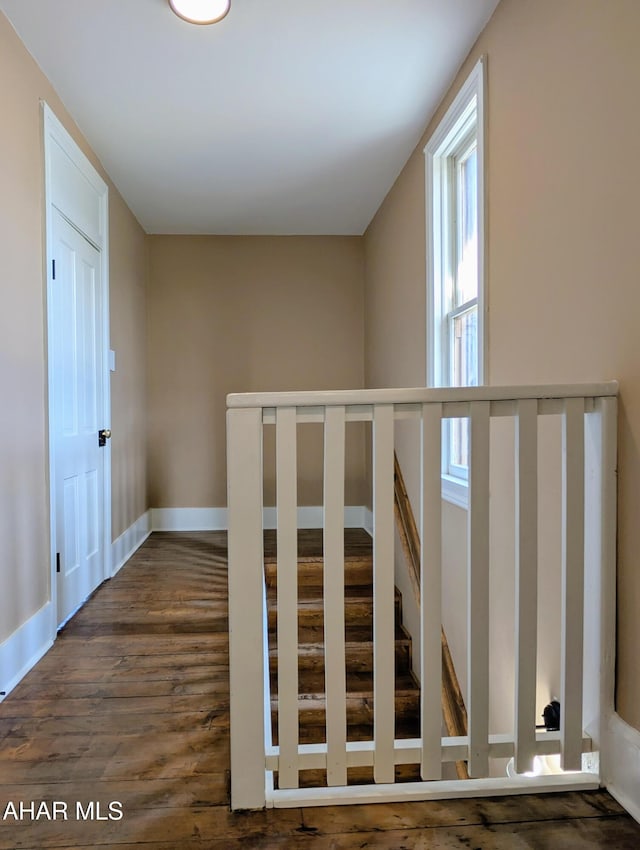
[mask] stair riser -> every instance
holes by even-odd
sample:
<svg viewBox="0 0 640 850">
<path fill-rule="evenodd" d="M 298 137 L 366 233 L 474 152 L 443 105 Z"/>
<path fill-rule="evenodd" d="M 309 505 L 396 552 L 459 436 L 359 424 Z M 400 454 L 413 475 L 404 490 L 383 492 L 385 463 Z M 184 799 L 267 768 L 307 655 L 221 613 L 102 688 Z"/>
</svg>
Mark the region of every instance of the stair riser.
<svg viewBox="0 0 640 850">
<path fill-rule="evenodd" d="M 370 586 L 372 582 L 372 562 L 370 558 L 357 560 L 345 560 L 344 574 L 346 587 L 355 587 Z M 297 578 L 299 587 L 322 587 L 324 580 L 324 566 L 322 561 L 301 561 L 298 565 Z M 277 587 L 277 567 L 275 563 L 265 564 L 266 583 L 269 588 Z"/>
<path fill-rule="evenodd" d="M 373 651 L 371 646 L 364 644 L 360 647 L 346 649 L 346 667 L 347 673 L 373 673 Z M 309 672 L 321 674 L 324 670 L 324 656 L 322 651 L 311 653 L 300 653 L 298 666 L 300 673 Z M 398 641 L 396 645 L 396 672 L 400 674 L 408 673 L 411 668 L 411 656 L 409 644 Z M 277 656 L 273 653 L 270 658 L 270 670 L 274 673 L 277 669 Z"/>
<path fill-rule="evenodd" d="M 298 613 L 298 623 L 299 629 L 311 629 L 316 630 L 321 633 L 324 627 L 324 612 L 320 609 L 305 609 L 299 606 Z M 349 626 L 362 628 L 371 626 L 372 622 L 372 612 L 370 609 L 358 607 L 347 607 L 345 610 L 345 625 Z M 277 614 L 275 610 L 269 611 L 268 622 L 269 629 L 275 631 L 277 628 Z"/>
<path fill-rule="evenodd" d="M 323 625 L 312 627 L 301 626 L 298 630 L 298 644 L 305 644 L 316 643 L 322 645 L 324 642 L 324 629 Z M 346 641 L 354 640 L 352 634 L 357 632 L 358 636 L 355 640 L 362 640 L 368 643 L 373 642 L 373 627 L 371 622 L 361 626 L 355 625 L 348 626 L 346 632 Z M 275 648 L 277 644 L 275 625 L 274 628 L 269 630 L 269 646 Z M 396 639 L 400 638 L 404 642 L 407 638 L 407 632 L 401 627 L 396 627 Z"/>
<path fill-rule="evenodd" d="M 373 601 L 369 599 L 346 599 L 344 613 L 346 626 L 359 627 L 371 626 L 373 619 Z M 324 624 L 324 610 L 321 603 L 300 601 L 298 608 L 298 622 L 299 628 L 306 628 L 321 629 Z M 270 605 L 268 612 L 268 624 L 270 630 L 275 630 L 277 626 L 277 610 L 275 605 Z M 400 599 L 396 598 L 394 603 L 396 624 L 401 621 L 401 604 Z"/>
<path fill-rule="evenodd" d="M 308 601 L 316 599 L 322 599 L 324 588 L 322 585 L 298 585 L 298 599 L 301 601 Z M 345 585 L 345 597 L 354 599 L 359 598 L 372 599 L 372 590 L 370 584 L 356 585 Z M 272 587 L 268 589 L 268 597 L 270 601 L 275 602 L 277 597 L 277 587 Z"/>
</svg>

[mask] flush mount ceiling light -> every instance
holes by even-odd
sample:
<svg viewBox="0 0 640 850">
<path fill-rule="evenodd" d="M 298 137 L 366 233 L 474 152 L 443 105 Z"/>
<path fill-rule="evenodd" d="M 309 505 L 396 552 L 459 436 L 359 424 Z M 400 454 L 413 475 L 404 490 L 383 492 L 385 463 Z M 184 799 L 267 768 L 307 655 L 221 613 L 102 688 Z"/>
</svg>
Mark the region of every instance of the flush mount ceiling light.
<svg viewBox="0 0 640 850">
<path fill-rule="evenodd" d="M 224 18 L 230 10 L 230 0 L 169 0 L 169 4 L 174 13 L 184 20 L 191 23 L 203 25 L 216 23 Z"/>
</svg>

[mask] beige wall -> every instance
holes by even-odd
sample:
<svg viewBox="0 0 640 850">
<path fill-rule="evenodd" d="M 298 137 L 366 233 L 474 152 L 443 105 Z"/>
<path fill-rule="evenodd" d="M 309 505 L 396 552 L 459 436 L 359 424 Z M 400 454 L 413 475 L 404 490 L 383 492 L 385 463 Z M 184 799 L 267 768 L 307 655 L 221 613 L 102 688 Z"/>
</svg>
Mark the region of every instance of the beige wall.
<svg viewBox="0 0 640 850">
<path fill-rule="evenodd" d="M 640 30 L 640 4 L 635 0 L 535 0 L 502 0 L 416 149 L 366 234 L 366 379 L 369 386 L 424 382 L 425 336 L 424 311 L 425 266 L 423 146 L 481 53 L 488 55 L 488 228 L 489 379 L 492 384 L 592 381 L 618 377 L 621 387 L 619 483 L 618 709 L 625 719 L 640 729 L 640 680 L 636 670 L 640 647 L 640 572 L 638 565 L 640 526 L 634 519 L 640 499 L 640 380 L 638 353 L 640 222 L 636 205 L 640 190 L 637 142 L 640 135 L 640 111 L 635 107 L 640 67 L 637 35 Z"/>
<path fill-rule="evenodd" d="M 0 113 L 3 127 L 0 137 L 0 239 L 2 259 L 0 327 L 0 385 L 2 389 L 2 411 L 0 415 L 0 534 L 3 556 L 0 566 L 0 643 L 48 600 L 50 580 L 46 408 L 43 161 L 40 99 L 45 99 L 101 173 L 106 176 L 55 93 L 6 20 L 0 12 Z M 119 350 L 118 372 L 113 381 L 114 534 L 127 526 L 146 508 L 144 457 L 140 439 L 140 418 L 144 403 L 144 345 L 131 339 L 137 335 L 144 340 L 144 289 L 145 283 L 144 234 L 111 185 L 111 213 L 112 247 L 110 256 L 112 296 L 111 313 L 112 340 Z M 123 456 L 131 462 L 131 468 L 123 476 Z"/>
<path fill-rule="evenodd" d="M 226 395 L 231 392 L 358 388 L 363 386 L 363 239 L 347 237 L 206 237 L 150 236 L 149 363 L 149 497 L 153 507 L 212 507 L 226 505 L 225 423 Z M 299 504 L 321 504 L 322 435 L 320 426 L 299 427 Z M 346 504 L 363 504 L 364 449 L 356 426 L 350 426 Z M 266 435 L 265 473 L 269 484 L 265 496 L 266 504 L 273 504 L 273 434 Z"/>
<path fill-rule="evenodd" d="M 116 352 L 116 370 L 111 376 L 112 435 L 112 538 L 116 538 L 150 507 L 147 497 L 147 405 L 146 342 L 148 257 L 147 237 L 119 194 L 111 188 L 110 195 L 110 307 L 111 347 Z"/>
</svg>

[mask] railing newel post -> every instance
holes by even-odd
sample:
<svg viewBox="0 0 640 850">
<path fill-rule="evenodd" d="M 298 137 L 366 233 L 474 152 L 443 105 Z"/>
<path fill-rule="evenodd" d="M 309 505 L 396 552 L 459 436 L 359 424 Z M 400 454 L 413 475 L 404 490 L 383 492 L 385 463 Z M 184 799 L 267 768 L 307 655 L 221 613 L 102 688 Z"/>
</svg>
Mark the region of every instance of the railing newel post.
<svg viewBox="0 0 640 850">
<path fill-rule="evenodd" d="M 263 524 L 263 458 L 262 409 L 258 407 L 227 410 L 229 631 L 231 782 L 231 809 L 262 809 L 266 804 L 264 703 L 265 697 L 264 658 L 264 589 Z"/>
</svg>

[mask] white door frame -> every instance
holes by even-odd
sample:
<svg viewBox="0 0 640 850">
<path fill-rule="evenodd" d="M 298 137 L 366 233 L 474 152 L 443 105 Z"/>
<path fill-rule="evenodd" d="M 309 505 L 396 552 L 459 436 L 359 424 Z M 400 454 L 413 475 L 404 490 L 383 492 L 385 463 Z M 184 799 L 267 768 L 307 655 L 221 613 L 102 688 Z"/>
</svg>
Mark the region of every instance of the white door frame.
<svg viewBox="0 0 640 850">
<path fill-rule="evenodd" d="M 57 632 L 57 599 L 56 554 L 58 550 L 56 536 L 56 513 L 54 436 L 56 427 L 52 388 L 54 384 L 52 349 L 52 318 L 49 307 L 52 302 L 53 223 L 52 219 L 54 206 L 99 251 L 103 298 L 103 348 L 104 394 L 102 428 L 111 428 L 109 348 L 109 282 L 108 187 L 47 104 L 41 100 L 44 155 L 45 199 L 46 268 L 47 376 L 47 408 L 50 527 L 50 569 L 51 635 L 54 640 Z M 112 576 L 111 553 L 111 448 L 108 440 L 104 452 L 103 580 Z M 86 198 L 87 183 L 96 195 L 95 209 L 90 209 L 78 199 L 78 193 L 73 189 L 84 188 L 86 192 L 79 194 Z M 60 151 L 67 156 L 60 157 Z"/>
</svg>

